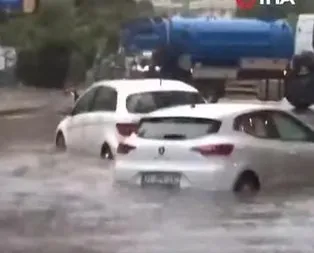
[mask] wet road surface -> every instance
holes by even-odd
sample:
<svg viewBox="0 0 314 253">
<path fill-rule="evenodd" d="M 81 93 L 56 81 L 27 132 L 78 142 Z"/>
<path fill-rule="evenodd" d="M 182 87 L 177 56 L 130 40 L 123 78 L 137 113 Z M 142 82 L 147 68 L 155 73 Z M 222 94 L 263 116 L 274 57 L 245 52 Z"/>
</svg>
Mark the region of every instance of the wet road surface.
<svg viewBox="0 0 314 253">
<path fill-rule="evenodd" d="M 309 189 L 264 193 L 253 199 L 241 199 L 227 193 L 210 193 L 187 191 L 183 192 L 143 191 L 135 189 L 112 188 L 110 166 L 102 161 L 79 156 L 54 153 L 52 143 L 54 129 L 60 117 L 53 111 L 46 108 L 34 114 L 0 118 L 0 157 L 0 252 L 7 253 L 170 253 L 191 252 L 195 253 L 222 252 L 261 253 L 269 252 L 302 253 L 314 251 L 313 229 L 314 225 L 314 189 Z M 313 125 L 314 116 L 311 110 L 299 116 Z M 287 107 L 283 102 L 282 106 Z"/>
</svg>

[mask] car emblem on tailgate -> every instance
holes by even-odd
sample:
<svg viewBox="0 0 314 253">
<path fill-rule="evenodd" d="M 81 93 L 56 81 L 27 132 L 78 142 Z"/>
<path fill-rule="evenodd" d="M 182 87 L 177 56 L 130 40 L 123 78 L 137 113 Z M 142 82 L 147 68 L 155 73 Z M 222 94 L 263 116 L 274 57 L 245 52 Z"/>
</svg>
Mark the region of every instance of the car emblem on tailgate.
<svg viewBox="0 0 314 253">
<path fill-rule="evenodd" d="M 158 151 L 159 155 L 164 155 L 165 151 L 165 148 L 164 147 L 160 147 L 159 149 L 158 147 Z"/>
</svg>

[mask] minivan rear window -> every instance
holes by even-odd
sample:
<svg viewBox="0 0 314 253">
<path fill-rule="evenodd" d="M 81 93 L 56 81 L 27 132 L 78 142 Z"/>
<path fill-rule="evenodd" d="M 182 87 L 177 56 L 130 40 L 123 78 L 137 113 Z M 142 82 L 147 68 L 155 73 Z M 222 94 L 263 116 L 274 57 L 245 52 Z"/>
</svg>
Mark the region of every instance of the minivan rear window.
<svg viewBox="0 0 314 253">
<path fill-rule="evenodd" d="M 137 134 L 139 137 L 149 139 L 158 139 L 177 140 L 181 140 L 197 138 L 210 134 L 217 133 L 221 125 L 221 122 L 216 120 L 200 118 L 180 117 L 157 117 L 155 118 L 143 118 L 140 122 Z"/>
<path fill-rule="evenodd" d="M 126 100 L 126 107 L 129 113 L 149 113 L 155 110 L 168 107 L 180 105 L 206 103 L 202 97 L 199 93 L 195 92 L 177 91 L 155 91 L 151 92 L 145 92 L 133 94 L 128 96 Z"/>
</svg>

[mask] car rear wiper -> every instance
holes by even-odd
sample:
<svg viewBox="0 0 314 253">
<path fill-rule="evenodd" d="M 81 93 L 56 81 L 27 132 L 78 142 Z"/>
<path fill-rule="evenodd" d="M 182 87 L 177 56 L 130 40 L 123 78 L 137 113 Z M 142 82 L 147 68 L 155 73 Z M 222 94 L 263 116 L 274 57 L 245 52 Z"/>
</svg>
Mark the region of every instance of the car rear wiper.
<svg viewBox="0 0 314 253">
<path fill-rule="evenodd" d="M 168 135 L 164 135 L 163 138 L 164 139 L 179 140 L 186 139 L 186 135 L 178 134 L 166 134 Z"/>
</svg>

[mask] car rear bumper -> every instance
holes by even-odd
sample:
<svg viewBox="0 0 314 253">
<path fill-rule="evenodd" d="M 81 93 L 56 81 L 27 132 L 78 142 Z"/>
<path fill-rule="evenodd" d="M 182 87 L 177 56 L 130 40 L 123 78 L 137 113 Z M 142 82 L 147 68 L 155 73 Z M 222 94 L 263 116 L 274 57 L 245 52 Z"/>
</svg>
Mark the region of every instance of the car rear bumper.
<svg viewBox="0 0 314 253">
<path fill-rule="evenodd" d="M 182 189 L 187 188 L 193 188 L 216 191 L 223 191 L 232 189 L 237 174 L 232 164 L 223 162 L 219 163 L 211 164 L 199 163 L 201 164 L 189 163 L 184 163 L 158 162 L 154 163 L 134 162 L 116 161 L 114 167 L 114 180 L 116 184 L 128 184 L 140 186 L 144 185 L 142 179 L 143 173 L 159 173 L 163 174 L 172 173 L 177 173 L 181 175 L 179 187 Z"/>
</svg>

